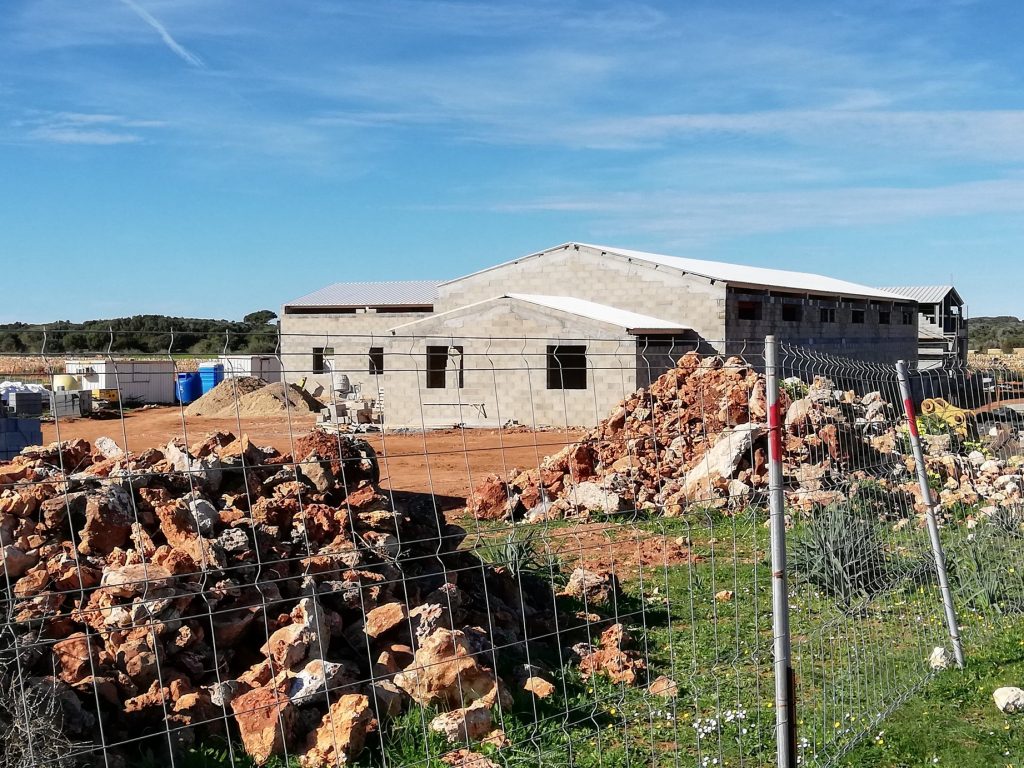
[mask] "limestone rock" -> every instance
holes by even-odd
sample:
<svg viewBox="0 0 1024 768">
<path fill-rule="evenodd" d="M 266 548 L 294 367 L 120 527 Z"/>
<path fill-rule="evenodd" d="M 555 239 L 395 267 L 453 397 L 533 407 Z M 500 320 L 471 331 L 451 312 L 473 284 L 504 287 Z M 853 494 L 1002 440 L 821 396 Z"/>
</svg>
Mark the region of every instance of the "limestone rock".
<svg viewBox="0 0 1024 768">
<path fill-rule="evenodd" d="M 404 603 L 392 602 L 377 607 L 366 613 L 364 630 L 369 637 L 376 639 L 389 632 L 408 625 L 409 614 Z"/>
<path fill-rule="evenodd" d="M 298 711 L 282 686 L 265 686 L 253 689 L 232 699 L 231 704 L 245 750 L 258 765 L 263 765 L 274 755 L 283 755 L 286 747 L 293 745 Z"/>
<path fill-rule="evenodd" d="M 944 670 L 950 667 L 953 662 L 953 658 L 949 652 L 942 646 L 936 646 L 931 654 L 929 658 L 929 665 L 932 670 Z"/>
<path fill-rule="evenodd" d="M 600 573 L 583 568 L 577 568 L 573 570 L 562 594 L 572 597 L 589 605 L 599 606 L 610 604 L 620 593 L 619 581 L 613 573 L 606 572 Z"/>
<path fill-rule="evenodd" d="M 457 708 L 441 714 L 435 717 L 430 725 L 431 730 L 442 733 L 450 743 L 466 743 L 479 740 L 492 730 L 493 725 L 490 707 L 483 700 L 466 707 Z"/>
<path fill-rule="evenodd" d="M 304 768 L 319 768 L 346 764 L 360 753 L 364 747 L 366 736 L 373 728 L 375 723 L 367 696 L 360 694 L 347 694 L 340 697 L 328 710 L 317 729 L 309 735 L 306 746 L 306 750 L 299 758 L 300 765 Z"/>
<path fill-rule="evenodd" d="M 495 672 L 480 663 L 465 632 L 458 630 L 439 629 L 426 638 L 416 653 L 412 664 L 402 672 L 395 676 L 394 682 L 422 706 L 432 706 L 436 704 L 450 708 L 459 707 L 483 697 L 494 690 L 497 680 Z"/>
<path fill-rule="evenodd" d="M 675 681 L 671 678 L 664 675 L 660 675 L 648 687 L 649 693 L 667 699 L 675 699 L 678 695 L 678 687 Z"/>
<path fill-rule="evenodd" d="M 108 555 L 115 548 L 124 546 L 128 542 L 135 517 L 131 497 L 120 485 L 108 484 L 88 496 L 85 513 L 86 520 L 80 536 L 79 551 L 84 554 Z"/>
<path fill-rule="evenodd" d="M 1024 690 L 1017 687 L 1001 687 L 993 692 L 993 698 L 996 705 L 999 710 L 1005 713 L 1010 714 L 1024 711 Z"/>
<path fill-rule="evenodd" d="M 509 511 L 509 502 L 511 495 L 508 485 L 495 474 L 490 474 L 485 476 L 472 492 L 467 500 L 466 511 L 477 520 L 498 520 L 505 519 Z"/>
<path fill-rule="evenodd" d="M 7 544 L 0 548 L 0 583 L 3 583 L 5 577 L 12 581 L 21 577 L 29 569 L 36 565 L 39 556 L 34 552 L 25 552 L 11 544 Z"/>
</svg>

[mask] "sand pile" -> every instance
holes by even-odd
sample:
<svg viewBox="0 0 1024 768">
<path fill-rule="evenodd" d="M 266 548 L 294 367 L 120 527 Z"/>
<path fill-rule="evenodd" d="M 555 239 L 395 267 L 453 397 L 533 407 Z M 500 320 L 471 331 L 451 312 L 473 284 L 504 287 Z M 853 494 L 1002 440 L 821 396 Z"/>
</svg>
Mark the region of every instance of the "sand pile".
<svg viewBox="0 0 1024 768">
<path fill-rule="evenodd" d="M 309 394 L 294 385 L 286 385 L 282 382 L 268 384 L 262 379 L 254 377 L 240 377 L 221 382 L 216 387 L 187 407 L 185 412 L 187 416 L 201 416 L 227 418 L 236 417 L 255 417 L 277 415 L 292 410 L 299 413 L 319 412 L 323 405 Z"/>
<path fill-rule="evenodd" d="M 243 417 L 249 417 L 280 414 L 290 410 L 301 413 L 318 412 L 325 406 L 305 391 L 292 384 L 285 385 L 284 382 L 275 382 L 242 396 L 238 402 L 238 414 Z M 233 403 L 228 409 L 228 415 L 235 415 Z"/>
<path fill-rule="evenodd" d="M 252 392 L 267 386 L 267 382 L 257 377 L 237 377 L 223 381 L 207 393 L 189 405 L 185 410 L 186 416 L 201 416 L 234 415 L 234 407 L 237 400 Z M 228 408 L 232 409 L 230 414 L 221 414 Z"/>
</svg>

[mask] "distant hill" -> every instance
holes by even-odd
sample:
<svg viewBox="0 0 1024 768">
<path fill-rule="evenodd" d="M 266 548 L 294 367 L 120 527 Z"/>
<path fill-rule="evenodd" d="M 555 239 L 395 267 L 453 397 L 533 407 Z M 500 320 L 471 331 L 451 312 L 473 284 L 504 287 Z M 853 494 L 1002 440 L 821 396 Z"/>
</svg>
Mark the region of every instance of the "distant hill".
<svg viewBox="0 0 1024 768">
<path fill-rule="evenodd" d="M 116 353 L 160 354 L 164 353 L 204 355 L 219 354 L 226 348 L 230 352 L 274 353 L 277 342 L 276 314 L 267 309 L 247 314 L 241 321 L 172 317 L 160 315 L 139 315 L 131 317 L 87 321 L 80 323 L 64 321 L 42 324 L 0 324 L 0 353 L 95 353 L 110 350 Z"/>
<path fill-rule="evenodd" d="M 969 317 L 969 345 L 972 350 L 984 350 L 998 348 L 1008 351 L 1013 348 L 1019 348 L 1024 347 L 1024 320 L 1011 316 L 997 316 L 993 317 Z"/>
</svg>

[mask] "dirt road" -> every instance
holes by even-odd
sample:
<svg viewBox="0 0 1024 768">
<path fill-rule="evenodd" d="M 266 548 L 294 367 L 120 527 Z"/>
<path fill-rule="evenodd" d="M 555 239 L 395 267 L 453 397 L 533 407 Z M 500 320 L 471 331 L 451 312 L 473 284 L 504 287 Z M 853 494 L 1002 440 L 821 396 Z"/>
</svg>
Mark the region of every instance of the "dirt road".
<svg viewBox="0 0 1024 768">
<path fill-rule="evenodd" d="M 527 431 L 517 428 L 513 430 L 479 429 L 453 429 L 386 435 L 373 433 L 362 436 L 378 451 L 383 485 L 394 490 L 435 493 L 445 508 L 459 506 L 471 488 L 488 472 L 507 473 L 510 469 L 536 467 L 542 458 L 557 451 L 580 435 L 577 431 Z M 238 435 L 245 432 L 256 444 L 270 445 L 285 453 L 291 452 L 292 439 L 308 431 L 316 421 L 313 414 L 293 414 L 290 421 L 287 416 L 244 418 L 185 417 L 177 407 L 161 407 L 127 411 L 122 419 L 99 420 L 91 419 L 62 420 L 59 425 L 59 440 L 80 438 L 93 442 L 97 437 L 106 436 L 136 452 L 149 448 L 162 446 L 175 437 L 185 437 L 188 443 L 196 442 L 209 432 L 224 431 Z M 58 427 L 51 423 L 43 425 L 44 443 L 58 440 Z"/>
</svg>

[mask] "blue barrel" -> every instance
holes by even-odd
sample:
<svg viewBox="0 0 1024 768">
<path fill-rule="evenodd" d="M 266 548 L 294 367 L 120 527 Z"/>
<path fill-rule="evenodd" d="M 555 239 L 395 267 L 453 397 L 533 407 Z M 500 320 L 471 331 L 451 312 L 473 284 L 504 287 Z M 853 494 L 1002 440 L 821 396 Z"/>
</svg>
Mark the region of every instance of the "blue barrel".
<svg viewBox="0 0 1024 768">
<path fill-rule="evenodd" d="M 224 380 L 224 366 L 220 363 L 204 363 L 199 366 L 199 375 L 201 383 L 201 393 L 206 394 Z"/>
<path fill-rule="evenodd" d="M 188 404 L 198 399 L 202 393 L 202 389 L 200 377 L 197 373 L 188 372 L 176 374 L 176 395 L 178 400 L 183 404 Z"/>
</svg>

